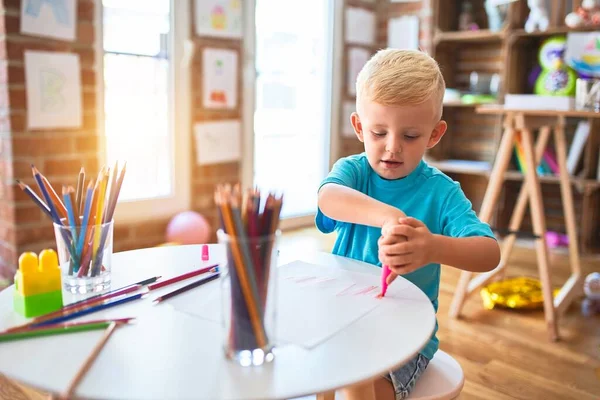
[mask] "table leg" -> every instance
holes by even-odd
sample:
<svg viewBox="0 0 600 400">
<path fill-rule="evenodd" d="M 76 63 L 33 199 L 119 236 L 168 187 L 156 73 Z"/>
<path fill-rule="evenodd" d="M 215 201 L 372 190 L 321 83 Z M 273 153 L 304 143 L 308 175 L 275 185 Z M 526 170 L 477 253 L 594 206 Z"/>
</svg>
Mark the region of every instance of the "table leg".
<svg viewBox="0 0 600 400">
<path fill-rule="evenodd" d="M 522 140 L 526 161 L 526 166 L 525 183 L 529 189 L 530 207 L 534 232 L 539 237 L 535 240 L 538 263 L 538 267 L 541 281 L 545 315 L 549 337 L 553 341 L 558 340 L 558 334 L 552 290 L 549 267 L 547 247 L 545 237 L 546 230 L 544 210 L 541 187 L 537 174 L 533 147 L 532 132 L 521 122 L 522 130 Z"/>
<path fill-rule="evenodd" d="M 504 174 L 508 167 L 510 160 L 513 146 L 515 131 L 512 125 L 513 118 L 510 114 L 505 121 L 505 130 L 499 146 L 499 150 L 494 165 L 478 217 L 484 222 L 490 222 L 491 217 L 503 184 L 504 178 Z M 468 271 L 462 271 L 449 312 L 450 318 L 457 318 L 461 311 L 468 292 L 468 286 L 473 273 Z"/>
<path fill-rule="evenodd" d="M 375 392 L 374 381 L 370 381 L 351 386 L 343 389 L 344 397 L 345 400 L 375 400 Z"/>
<path fill-rule="evenodd" d="M 330 391 L 332 392 L 328 392 L 317 394 L 317 400 L 334 400 L 335 398 L 335 391 Z"/>
</svg>

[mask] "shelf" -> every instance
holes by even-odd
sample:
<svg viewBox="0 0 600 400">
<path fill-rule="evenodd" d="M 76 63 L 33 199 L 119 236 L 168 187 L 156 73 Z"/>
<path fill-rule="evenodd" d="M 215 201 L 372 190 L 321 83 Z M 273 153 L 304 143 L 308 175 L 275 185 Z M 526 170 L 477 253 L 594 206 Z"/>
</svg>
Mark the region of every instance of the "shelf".
<svg viewBox="0 0 600 400">
<path fill-rule="evenodd" d="M 478 107 L 486 105 L 497 105 L 497 103 L 466 103 L 455 101 L 451 102 L 449 102 L 443 103 L 443 107 L 460 107 L 464 108 L 469 107 Z"/>
<path fill-rule="evenodd" d="M 557 117 L 561 116 L 568 117 L 591 118 L 600 118 L 600 112 L 577 110 L 549 110 L 527 109 L 512 109 L 506 108 L 502 105 L 484 105 L 477 107 L 476 112 L 483 114 L 493 114 L 516 113 L 520 113 L 529 115 Z"/>
<path fill-rule="evenodd" d="M 458 31 L 446 32 L 438 31 L 434 36 L 434 43 L 451 42 L 477 42 L 500 41 L 504 38 L 504 31 L 495 32 L 488 30 L 477 30 L 475 31 Z"/>
<path fill-rule="evenodd" d="M 492 167 L 489 163 L 481 161 L 455 160 L 445 160 L 439 161 L 427 160 L 428 165 L 438 168 L 441 172 L 450 173 L 464 174 L 490 177 Z M 591 179 L 571 178 L 570 181 L 577 186 L 591 188 L 591 189 L 600 188 L 600 181 Z M 524 181 L 524 176 L 520 171 L 507 171 L 504 176 L 505 180 L 514 181 Z M 552 175 L 538 175 L 539 181 L 543 183 L 559 184 L 560 180 L 558 176 Z"/>
<path fill-rule="evenodd" d="M 592 32 L 600 30 L 600 26 L 592 27 L 571 28 L 564 26 L 563 27 L 549 28 L 545 31 L 535 31 L 530 33 L 525 31 L 524 29 L 519 29 L 512 31 L 511 36 L 517 38 L 525 38 L 548 37 L 554 35 L 566 34 L 572 32 Z"/>
</svg>

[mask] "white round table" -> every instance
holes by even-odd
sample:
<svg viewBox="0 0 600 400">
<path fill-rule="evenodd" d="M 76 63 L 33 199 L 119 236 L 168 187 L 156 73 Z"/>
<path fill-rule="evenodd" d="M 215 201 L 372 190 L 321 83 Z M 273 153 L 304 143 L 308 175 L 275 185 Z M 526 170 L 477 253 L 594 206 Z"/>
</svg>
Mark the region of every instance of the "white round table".
<svg viewBox="0 0 600 400">
<path fill-rule="evenodd" d="M 372 379 L 409 360 L 428 342 L 435 326 L 435 314 L 431 303 L 422 291 L 405 279 L 399 278 L 393 284 L 402 286 L 402 296 L 380 300 L 388 307 L 379 306 L 312 349 L 293 345 L 277 347 L 275 361 L 260 367 L 241 367 L 224 358 L 222 346 L 222 330 L 219 324 L 178 311 L 164 303 L 154 305 L 151 300 L 190 281 L 174 284 L 151 292 L 151 296 L 83 317 L 78 320 L 135 316 L 136 321 L 115 331 L 77 388 L 76 395 L 83 398 L 98 399 L 285 399 L 329 391 Z M 64 391 L 102 335 L 102 330 L 0 343 L 0 373 L 44 391 L 60 394 Z M 214 244 L 210 249 L 211 261 L 201 262 L 201 247 L 197 245 L 151 248 L 113 254 L 113 289 L 157 275 L 167 278 L 225 259 L 222 246 Z M 380 269 L 368 264 L 326 253 L 306 254 L 301 260 L 314 264 L 330 266 L 379 276 Z M 0 330 L 28 321 L 12 311 L 13 286 L 0 292 Z M 192 290 L 200 302 L 204 289 L 198 288 Z M 65 293 L 65 303 L 77 299 Z M 217 280 L 208 285 L 219 285 Z"/>
</svg>

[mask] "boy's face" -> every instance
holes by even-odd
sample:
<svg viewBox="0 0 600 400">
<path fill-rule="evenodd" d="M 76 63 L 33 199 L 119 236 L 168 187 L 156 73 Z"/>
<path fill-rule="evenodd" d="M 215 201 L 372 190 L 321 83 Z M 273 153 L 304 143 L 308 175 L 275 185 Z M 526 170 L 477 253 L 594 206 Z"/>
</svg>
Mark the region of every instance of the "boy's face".
<svg viewBox="0 0 600 400">
<path fill-rule="evenodd" d="M 427 149 L 434 147 L 445 133 L 447 126 L 445 121 L 437 120 L 438 108 L 432 99 L 418 105 L 396 106 L 386 106 L 370 101 L 363 101 L 359 110 L 360 116 L 356 113 L 352 114 L 351 121 L 359 140 L 364 143 L 366 155 L 371 166 L 383 179 L 398 179 L 409 175 L 418 165 Z"/>
</svg>

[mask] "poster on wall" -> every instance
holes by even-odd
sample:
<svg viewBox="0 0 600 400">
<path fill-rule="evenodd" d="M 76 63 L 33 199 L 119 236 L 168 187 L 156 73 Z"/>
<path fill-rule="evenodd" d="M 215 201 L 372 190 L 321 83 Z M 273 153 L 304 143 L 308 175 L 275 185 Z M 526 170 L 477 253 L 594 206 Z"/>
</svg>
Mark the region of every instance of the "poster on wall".
<svg viewBox="0 0 600 400">
<path fill-rule="evenodd" d="M 203 104 L 205 108 L 218 109 L 234 109 L 237 104 L 237 83 L 238 57 L 237 52 L 233 50 L 209 48 L 205 48 L 203 52 Z"/>
<path fill-rule="evenodd" d="M 341 131 L 343 137 L 355 137 L 355 133 L 351 123 L 351 117 L 352 113 L 356 111 L 356 103 L 353 101 L 344 101 L 342 111 Z"/>
<path fill-rule="evenodd" d="M 241 160 L 241 123 L 238 119 L 228 121 L 215 121 L 198 123 L 194 125 L 194 130 L 196 149 L 196 161 L 197 165 L 203 165 L 230 162 Z"/>
<path fill-rule="evenodd" d="M 68 41 L 74 41 L 76 37 L 76 8 L 77 4 L 76 0 L 21 0 L 21 33 L 26 34 L 53 38 Z"/>
<path fill-rule="evenodd" d="M 348 51 L 348 68 L 347 83 L 348 93 L 353 96 L 357 95 L 356 94 L 356 80 L 359 73 L 362 68 L 370 58 L 371 54 L 368 50 L 361 48 L 350 48 Z"/>
<path fill-rule="evenodd" d="M 395 18 L 391 18 L 388 22 L 388 47 L 392 48 L 417 50 L 419 47 L 419 17 L 415 15 L 406 15 Z"/>
<path fill-rule="evenodd" d="M 79 58 L 78 54 L 36 51 L 24 51 L 27 106 L 27 124 L 30 129 L 45 128 L 80 127 L 82 123 L 82 101 Z"/>
<path fill-rule="evenodd" d="M 355 44 L 374 45 L 376 40 L 376 21 L 375 12 L 356 7 L 347 7 L 346 11 L 345 42 Z"/>
<path fill-rule="evenodd" d="M 196 34 L 199 36 L 209 36 L 225 38 L 242 38 L 242 0 L 195 0 L 195 20 Z"/>
</svg>

